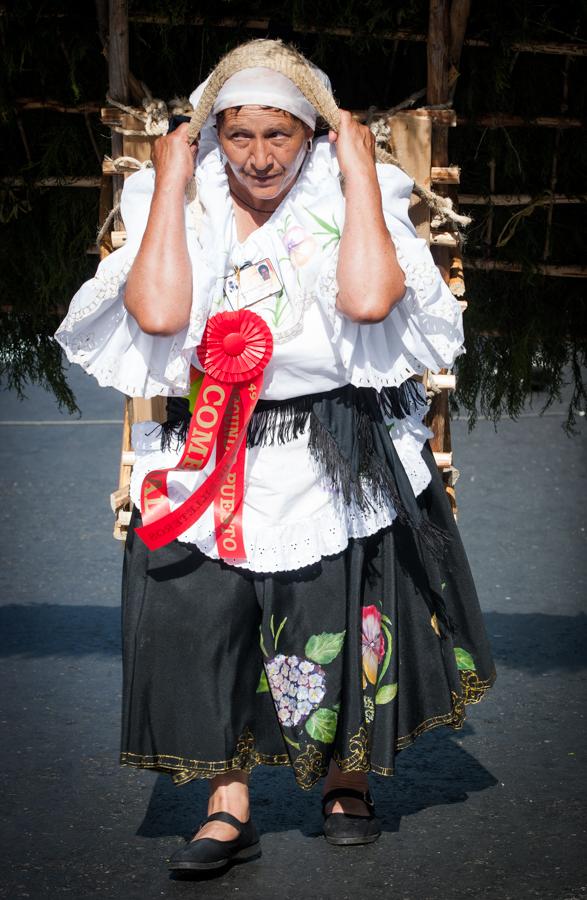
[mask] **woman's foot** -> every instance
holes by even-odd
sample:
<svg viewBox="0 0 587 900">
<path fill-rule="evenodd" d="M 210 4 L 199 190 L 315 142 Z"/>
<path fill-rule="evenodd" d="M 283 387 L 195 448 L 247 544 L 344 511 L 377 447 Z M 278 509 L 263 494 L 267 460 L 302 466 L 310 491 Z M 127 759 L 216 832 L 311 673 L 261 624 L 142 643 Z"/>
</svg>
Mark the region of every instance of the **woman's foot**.
<svg viewBox="0 0 587 900">
<path fill-rule="evenodd" d="M 230 813 L 243 823 L 248 821 L 250 817 L 248 781 L 248 774 L 242 770 L 236 770 L 232 772 L 220 775 L 211 780 L 207 815 L 222 811 Z M 191 842 L 204 838 L 210 838 L 222 841 L 231 841 L 239 837 L 239 833 L 236 827 L 221 821 L 213 821 L 206 824 L 196 832 Z"/>
<path fill-rule="evenodd" d="M 324 785 L 322 806 L 324 818 L 323 833 L 328 842 L 335 845 L 355 845 L 371 843 L 378 839 L 381 833 L 380 823 L 376 817 L 373 803 L 370 794 L 366 773 L 343 773 L 332 760 Z"/>
<path fill-rule="evenodd" d="M 243 862 L 258 858 L 261 854 L 258 832 L 249 816 L 248 774 L 239 769 L 233 772 L 217 776 L 211 781 L 208 814 L 213 820 L 205 822 L 187 844 L 175 852 L 169 859 L 169 869 L 178 874 L 185 874 L 189 872 L 219 869 L 233 862 Z"/>
<path fill-rule="evenodd" d="M 347 788 L 358 791 L 364 794 L 368 792 L 369 788 L 367 774 L 358 772 L 344 773 L 339 769 L 335 762 L 331 759 L 329 770 L 324 782 L 322 793 L 323 798 L 332 789 Z M 326 815 L 333 813 L 342 813 L 361 816 L 369 816 L 371 813 L 366 803 L 358 798 L 352 798 L 340 797 L 327 803 L 324 810 Z"/>
</svg>

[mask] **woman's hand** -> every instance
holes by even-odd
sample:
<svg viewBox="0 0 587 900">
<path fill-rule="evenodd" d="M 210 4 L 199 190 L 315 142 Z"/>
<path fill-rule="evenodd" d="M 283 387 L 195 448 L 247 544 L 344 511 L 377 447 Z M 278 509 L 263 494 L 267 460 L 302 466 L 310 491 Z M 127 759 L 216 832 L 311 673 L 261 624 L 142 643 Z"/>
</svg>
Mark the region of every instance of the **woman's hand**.
<svg viewBox="0 0 587 900">
<path fill-rule="evenodd" d="M 354 120 L 350 112 L 346 110 L 340 110 L 340 122 L 339 131 L 330 130 L 328 136 L 330 142 L 335 143 L 338 162 L 341 172 L 346 179 L 352 178 L 353 174 L 375 174 L 375 137 L 369 128 Z"/>
<path fill-rule="evenodd" d="M 189 123 L 182 124 L 170 134 L 158 138 L 154 143 L 152 154 L 152 159 L 157 175 L 157 182 L 181 184 L 184 189 L 193 176 L 195 160 L 198 149 L 198 141 L 191 145 L 188 142 L 188 135 Z"/>
</svg>

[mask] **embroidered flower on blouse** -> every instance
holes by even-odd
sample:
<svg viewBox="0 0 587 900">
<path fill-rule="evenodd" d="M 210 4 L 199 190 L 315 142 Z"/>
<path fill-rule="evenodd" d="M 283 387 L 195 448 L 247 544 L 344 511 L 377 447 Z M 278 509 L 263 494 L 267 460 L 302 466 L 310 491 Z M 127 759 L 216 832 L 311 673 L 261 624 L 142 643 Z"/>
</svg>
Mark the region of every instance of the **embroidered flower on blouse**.
<svg viewBox="0 0 587 900">
<path fill-rule="evenodd" d="M 291 262 L 294 268 L 300 268 L 306 265 L 315 253 L 317 249 L 317 241 L 300 226 L 292 226 L 282 235 L 282 240 Z"/>
<path fill-rule="evenodd" d="M 363 608 L 362 615 L 362 661 L 364 677 L 372 684 L 376 683 L 379 664 L 385 653 L 385 646 L 384 639 L 381 629 L 381 613 L 374 604 Z"/>
<path fill-rule="evenodd" d="M 266 672 L 280 723 L 286 727 L 295 726 L 303 723 L 313 710 L 317 708 L 325 696 L 326 688 L 326 676 L 322 667 L 306 659 L 280 654 L 266 662 Z"/>
</svg>

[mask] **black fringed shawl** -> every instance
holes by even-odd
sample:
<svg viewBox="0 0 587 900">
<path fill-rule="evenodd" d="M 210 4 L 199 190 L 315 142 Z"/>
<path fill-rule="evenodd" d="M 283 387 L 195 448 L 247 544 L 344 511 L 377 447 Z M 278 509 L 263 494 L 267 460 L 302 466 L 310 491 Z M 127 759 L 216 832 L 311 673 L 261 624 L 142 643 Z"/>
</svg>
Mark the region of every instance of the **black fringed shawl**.
<svg viewBox="0 0 587 900">
<path fill-rule="evenodd" d="M 387 498 L 392 502 L 399 520 L 411 526 L 434 556 L 440 556 L 449 536 L 423 516 L 408 478 L 392 441 L 385 419 L 399 419 L 422 410 L 427 404 L 417 382 L 409 378 L 398 387 L 388 387 L 379 392 L 372 388 L 359 388 L 349 385 L 331 391 L 278 401 L 260 400 L 257 405 L 247 431 L 247 447 L 287 443 L 309 429 L 309 451 L 330 484 L 342 493 L 346 503 L 354 503 L 365 511 L 373 502 L 364 487 L 369 486 L 371 495 L 375 500 Z M 161 447 L 171 448 L 172 440 L 178 447 L 185 442 L 190 419 L 188 398 L 167 398 L 167 421 L 161 427 Z"/>
</svg>

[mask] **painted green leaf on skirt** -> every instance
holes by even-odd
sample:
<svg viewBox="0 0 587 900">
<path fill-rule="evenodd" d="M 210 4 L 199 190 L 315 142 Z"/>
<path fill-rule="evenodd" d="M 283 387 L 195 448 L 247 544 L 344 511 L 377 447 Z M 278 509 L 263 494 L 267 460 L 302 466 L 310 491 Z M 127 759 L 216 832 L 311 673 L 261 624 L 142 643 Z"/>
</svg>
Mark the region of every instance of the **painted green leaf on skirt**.
<svg viewBox="0 0 587 900">
<path fill-rule="evenodd" d="M 381 686 L 377 692 L 375 699 L 375 703 L 379 705 L 388 703 L 396 697 L 398 689 L 398 684 L 394 682 L 394 684 Z"/>
<path fill-rule="evenodd" d="M 260 677 L 258 685 L 256 689 L 256 693 L 266 692 L 269 691 L 269 686 L 266 674 L 264 670 L 263 670 Z"/>
<path fill-rule="evenodd" d="M 471 654 L 464 649 L 459 647 L 455 647 L 454 651 L 458 669 L 461 670 L 477 670 Z"/>
<path fill-rule="evenodd" d="M 323 633 L 310 636 L 305 646 L 305 656 L 314 662 L 321 664 L 327 664 L 333 661 L 340 652 L 344 641 L 345 631 L 338 633 Z"/>
<path fill-rule="evenodd" d="M 337 722 L 337 714 L 334 710 L 326 708 L 319 708 L 307 720 L 305 726 L 306 730 L 313 739 L 326 743 L 332 743 L 335 737 Z"/>
<path fill-rule="evenodd" d="M 380 683 L 386 673 L 390 663 L 392 652 L 393 641 L 391 631 L 383 622 L 384 617 L 382 617 L 381 623 L 381 627 L 387 639 L 387 647 L 382 666 L 381 666 L 377 680 L 377 684 Z"/>
</svg>

